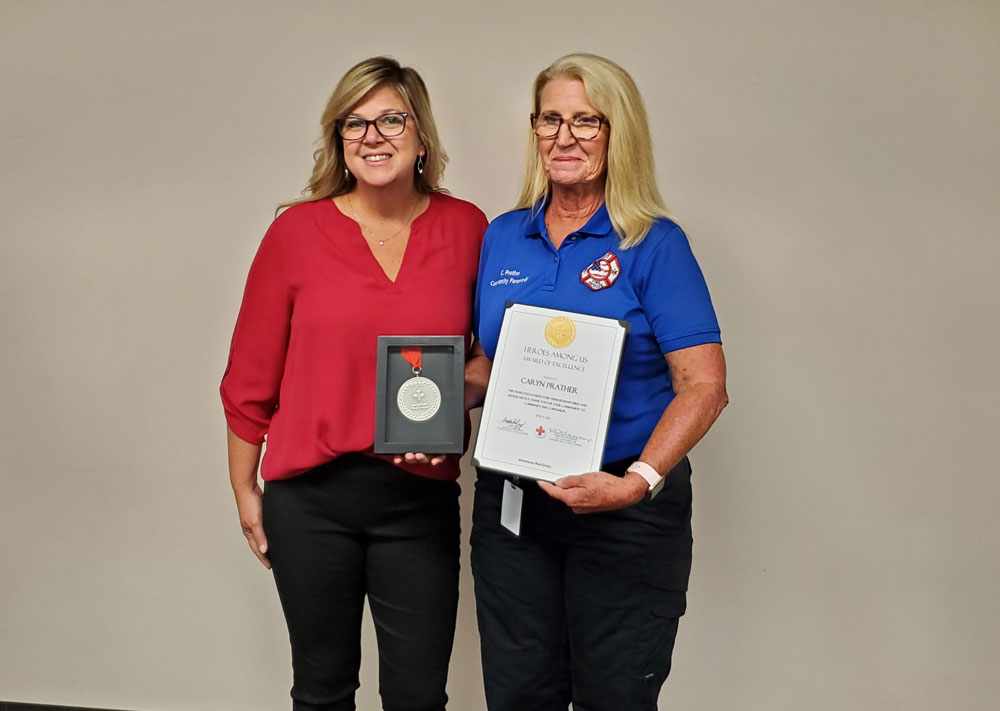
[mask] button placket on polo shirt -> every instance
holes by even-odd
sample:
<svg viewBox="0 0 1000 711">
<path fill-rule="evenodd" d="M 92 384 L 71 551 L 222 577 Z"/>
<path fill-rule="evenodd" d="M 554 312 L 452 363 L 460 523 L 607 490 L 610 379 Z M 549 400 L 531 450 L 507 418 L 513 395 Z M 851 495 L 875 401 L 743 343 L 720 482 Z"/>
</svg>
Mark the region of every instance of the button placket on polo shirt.
<svg viewBox="0 0 1000 711">
<path fill-rule="evenodd" d="M 579 233 L 571 233 L 564 240 L 559 248 L 555 248 L 547 234 L 543 238 L 553 253 L 553 258 L 550 266 L 546 274 L 546 279 L 543 284 L 543 291 L 554 291 L 559 275 L 559 270 L 563 262 L 570 257 L 569 252 L 578 240 Z"/>
</svg>

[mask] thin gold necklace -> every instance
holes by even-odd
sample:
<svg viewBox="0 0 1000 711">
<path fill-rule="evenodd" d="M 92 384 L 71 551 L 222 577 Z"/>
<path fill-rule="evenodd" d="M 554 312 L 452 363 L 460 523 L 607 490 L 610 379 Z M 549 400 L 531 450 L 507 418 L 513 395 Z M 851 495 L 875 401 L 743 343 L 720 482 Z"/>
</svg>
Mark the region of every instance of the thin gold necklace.
<svg viewBox="0 0 1000 711">
<path fill-rule="evenodd" d="M 397 231 L 388 237 L 384 238 L 379 238 L 372 229 L 366 226 L 361 220 L 353 205 L 349 192 L 347 196 L 350 208 L 355 219 L 361 228 L 363 234 L 366 229 L 370 238 L 378 241 L 379 246 L 384 246 L 386 242 L 390 241 L 404 230 L 411 222 L 416 211 L 419 200 L 415 202 L 411 211 L 407 219 Z"/>
</svg>

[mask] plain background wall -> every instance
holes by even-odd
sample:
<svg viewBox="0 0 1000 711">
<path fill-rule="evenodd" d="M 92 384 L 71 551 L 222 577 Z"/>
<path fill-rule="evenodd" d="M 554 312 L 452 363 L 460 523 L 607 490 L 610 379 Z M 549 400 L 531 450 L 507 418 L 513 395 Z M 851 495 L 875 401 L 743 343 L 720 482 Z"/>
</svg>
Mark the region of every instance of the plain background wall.
<svg viewBox="0 0 1000 711">
<path fill-rule="evenodd" d="M 246 549 L 227 482 L 222 411 L 217 392 L 247 268 L 276 205 L 305 186 L 322 106 L 342 72 L 361 58 L 387 52 L 423 72 L 451 161 L 445 184 L 495 217 L 511 205 L 518 190 L 532 78 L 552 59 L 575 49 L 607 55 L 634 74 L 650 111 L 661 191 L 689 234 L 714 294 L 729 360 L 732 405 L 695 455 L 696 562 L 664 709 L 983 709 L 995 706 L 1000 658 L 997 394 L 1000 159 L 1000 5 L 994 0 L 816 1 L 429 2 L 3 2 L 0 8 L 0 699 L 144 710 L 286 708 L 290 673 L 286 634 L 271 579 Z M 483 709 L 472 591 L 466 556 L 450 690 L 455 710 Z M 359 709 L 377 709 L 373 637 L 368 630 Z M 462 478 L 466 541 L 472 473 Z"/>
</svg>

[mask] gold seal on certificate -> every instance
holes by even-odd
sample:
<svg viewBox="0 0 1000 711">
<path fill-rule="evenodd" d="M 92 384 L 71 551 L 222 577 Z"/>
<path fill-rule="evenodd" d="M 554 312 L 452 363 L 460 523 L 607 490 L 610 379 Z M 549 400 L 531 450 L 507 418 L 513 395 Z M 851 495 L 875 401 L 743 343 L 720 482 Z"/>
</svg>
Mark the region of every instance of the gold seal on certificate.
<svg viewBox="0 0 1000 711">
<path fill-rule="evenodd" d="M 521 304 L 508 304 L 499 334 L 472 463 L 483 468 L 550 482 L 565 476 L 600 470 L 622 354 L 629 327 L 626 321 Z"/>
<path fill-rule="evenodd" d="M 555 316 L 546 324 L 545 331 L 545 338 L 547 342 L 555 348 L 562 349 L 570 345 L 574 340 L 576 333 L 576 328 L 574 322 L 566 316 Z"/>
</svg>

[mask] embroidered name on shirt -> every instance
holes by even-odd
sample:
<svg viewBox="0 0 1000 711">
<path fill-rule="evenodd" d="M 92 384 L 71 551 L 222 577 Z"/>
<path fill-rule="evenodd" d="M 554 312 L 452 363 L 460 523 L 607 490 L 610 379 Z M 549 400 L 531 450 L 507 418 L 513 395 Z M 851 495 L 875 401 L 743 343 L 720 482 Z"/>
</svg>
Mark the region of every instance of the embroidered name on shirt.
<svg viewBox="0 0 1000 711">
<path fill-rule="evenodd" d="M 497 279 L 490 280 L 489 285 L 492 287 L 514 285 L 528 282 L 529 276 L 522 276 L 520 270 L 506 269 L 500 269 Z"/>
<path fill-rule="evenodd" d="M 611 287 L 620 274 L 620 264 L 617 256 L 612 252 L 608 251 L 600 258 L 596 260 L 580 273 L 580 281 L 592 290 L 596 291 Z"/>
</svg>

